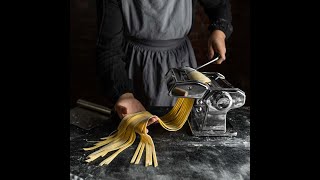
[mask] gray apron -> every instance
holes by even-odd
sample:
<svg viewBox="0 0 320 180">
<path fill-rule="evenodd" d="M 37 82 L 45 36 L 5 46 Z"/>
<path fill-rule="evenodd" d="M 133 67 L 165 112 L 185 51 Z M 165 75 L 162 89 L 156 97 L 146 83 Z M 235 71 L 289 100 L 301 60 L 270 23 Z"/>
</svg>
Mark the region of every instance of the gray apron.
<svg viewBox="0 0 320 180">
<path fill-rule="evenodd" d="M 124 20 L 124 30 L 126 42 L 124 49 L 126 56 L 127 67 L 129 78 L 133 80 L 134 95 L 147 108 L 150 106 L 174 106 L 176 99 L 168 95 L 168 89 L 166 83 L 163 79 L 170 68 L 186 66 L 193 67 L 197 66 L 195 55 L 190 41 L 187 36 L 190 30 L 192 23 L 192 0 L 121 0 L 122 9 Z"/>
</svg>

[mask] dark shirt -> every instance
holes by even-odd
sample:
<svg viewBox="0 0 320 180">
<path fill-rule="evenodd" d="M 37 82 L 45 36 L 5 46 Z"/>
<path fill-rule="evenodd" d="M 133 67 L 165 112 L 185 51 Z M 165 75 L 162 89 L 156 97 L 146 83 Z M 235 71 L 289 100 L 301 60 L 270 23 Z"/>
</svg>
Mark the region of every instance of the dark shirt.
<svg viewBox="0 0 320 180">
<path fill-rule="evenodd" d="M 128 77 L 127 70 L 123 48 L 125 41 L 121 4 L 119 0 L 97 0 L 97 18 L 98 26 L 97 49 L 97 69 L 98 75 L 101 80 L 103 88 L 107 96 L 110 97 L 113 103 L 124 93 L 133 91 L 132 81 Z M 199 0 L 210 20 L 211 24 L 208 28 L 211 32 L 216 29 L 220 29 L 226 34 L 226 38 L 229 38 L 233 30 L 231 23 L 232 22 L 231 9 L 229 0 Z M 192 0 L 193 6 L 193 20 L 194 22 L 195 12 L 197 0 Z"/>
</svg>

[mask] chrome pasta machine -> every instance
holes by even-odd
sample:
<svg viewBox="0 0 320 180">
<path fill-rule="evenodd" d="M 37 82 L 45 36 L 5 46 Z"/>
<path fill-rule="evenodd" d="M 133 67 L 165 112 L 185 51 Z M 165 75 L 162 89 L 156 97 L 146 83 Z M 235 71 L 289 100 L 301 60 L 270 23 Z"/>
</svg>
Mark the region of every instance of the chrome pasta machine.
<svg viewBox="0 0 320 180">
<path fill-rule="evenodd" d="M 244 106 L 246 97 L 244 91 L 234 87 L 229 83 L 223 75 L 217 72 L 199 72 L 198 69 L 204 66 L 204 65 L 195 69 L 188 67 L 176 68 L 170 69 L 166 75 L 166 80 L 169 95 L 175 97 L 191 98 L 195 99 L 188 121 L 192 135 L 197 136 L 236 136 L 238 132 L 234 132 L 231 124 L 227 122 L 227 114 L 230 110 Z M 201 73 L 202 78 L 208 78 L 209 82 L 205 83 L 198 80 L 192 79 L 188 74 L 194 72 Z"/>
</svg>

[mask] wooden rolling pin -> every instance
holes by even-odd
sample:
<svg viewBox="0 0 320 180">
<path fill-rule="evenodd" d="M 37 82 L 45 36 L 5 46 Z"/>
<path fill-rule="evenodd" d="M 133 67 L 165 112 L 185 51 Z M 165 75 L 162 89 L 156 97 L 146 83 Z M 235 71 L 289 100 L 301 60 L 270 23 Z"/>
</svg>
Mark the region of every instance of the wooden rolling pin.
<svg viewBox="0 0 320 180">
<path fill-rule="evenodd" d="M 90 109 L 104 114 L 111 115 L 111 109 L 108 108 L 97 104 L 93 103 L 80 99 L 77 102 L 78 105 L 82 107 Z"/>
</svg>

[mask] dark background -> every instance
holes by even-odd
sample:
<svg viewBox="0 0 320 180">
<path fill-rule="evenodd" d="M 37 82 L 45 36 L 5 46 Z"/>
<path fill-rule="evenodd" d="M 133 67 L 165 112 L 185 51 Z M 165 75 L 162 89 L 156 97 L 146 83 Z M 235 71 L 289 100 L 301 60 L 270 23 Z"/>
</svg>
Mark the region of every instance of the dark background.
<svg viewBox="0 0 320 180">
<path fill-rule="evenodd" d="M 96 74 L 95 56 L 95 48 L 97 24 L 96 23 L 96 2 L 87 0 L 70 0 L 70 62 L 71 66 L 70 73 L 70 108 L 74 106 L 76 102 L 79 98 L 106 106 L 111 106 L 110 102 L 102 94 Z M 202 71 L 211 71 L 218 72 L 224 75 L 231 84 L 245 92 L 247 97 L 245 105 L 250 106 L 251 101 L 250 92 L 250 20 L 250 0 L 231 0 L 234 31 L 227 43 L 227 61 L 220 65 L 209 65 L 203 68 Z M 197 59 L 199 65 L 205 63 L 207 50 L 207 39 L 209 35 L 207 28 L 209 21 L 200 5 L 198 4 L 195 22 L 192 31 L 189 36 L 193 46 Z"/>
</svg>

